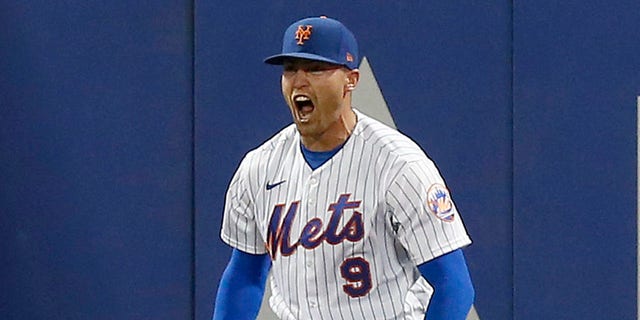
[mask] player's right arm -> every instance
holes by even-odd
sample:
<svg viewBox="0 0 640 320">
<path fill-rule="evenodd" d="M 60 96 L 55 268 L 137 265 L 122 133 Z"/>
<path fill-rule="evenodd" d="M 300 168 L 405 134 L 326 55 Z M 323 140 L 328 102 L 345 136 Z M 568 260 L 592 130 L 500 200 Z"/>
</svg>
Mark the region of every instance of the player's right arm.
<svg viewBox="0 0 640 320">
<path fill-rule="evenodd" d="M 261 304 L 264 293 L 266 279 L 271 265 L 269 255 L 267 254 L 260 254 L 256 255 L 243 252 L 237 249 L 234 249 L 230 260 L 222 276 L 219 286 L 216 298 L 213 320 L 252 320 L 257 317 Z"/>
<path fill-rule="evenodd" d="M 255 167 L 256 161 L 255 153 L 249 153 L 242 161 L 231 182 L 227 191 L 221 234 L 222 240 L 234 248 L 229 262 L 222 276 L 217 293 L 213 320 L 224 320 L 255 319 L 258 314 L 264 293 L 266 278 L 271 265 L 270 258 L 266 251 L 265 243 L 260 234 L 255 215 L 256 209 L 253 195 L 257 180 Z"/>
</svg>

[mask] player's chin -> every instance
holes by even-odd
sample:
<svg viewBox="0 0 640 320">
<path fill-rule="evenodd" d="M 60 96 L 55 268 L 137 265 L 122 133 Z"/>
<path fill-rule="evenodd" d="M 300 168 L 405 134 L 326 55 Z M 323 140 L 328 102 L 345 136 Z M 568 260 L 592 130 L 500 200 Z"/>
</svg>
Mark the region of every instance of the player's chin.
<svg viewBox="0 0 640 320">
<path fill-rule="evenodd" d="M 299 133 L 303 136 L 313 136 L 316 130 L 314 125 L 310 122 L 301 122 L 297 120 L 296 121 L 295 123 Z"/>
<path fill-rule="evenodd" d="M 295 123 L 298 130 L 302 135 L 304 135 L 308 133 L 310 131 L 309 124 L 305 122 L 301 122 L 298 120 L 296 120 Z"/>
</svg>

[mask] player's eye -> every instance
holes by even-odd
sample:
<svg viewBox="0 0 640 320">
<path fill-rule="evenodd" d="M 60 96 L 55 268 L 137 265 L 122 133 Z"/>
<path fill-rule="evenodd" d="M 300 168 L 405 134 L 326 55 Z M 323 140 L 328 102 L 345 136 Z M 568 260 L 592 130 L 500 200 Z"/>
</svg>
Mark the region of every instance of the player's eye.
<svg viewBox="0 0 640 320">
<path fill-rule="evenodd" d="M 305 71 L 308 75 L 316 77 L 327 75 L 341 67 L 337 65 L 325 64 L 319 64 L 315 65 L 312 65 L 308 67 Z"/>
<path fill-rule="evenodd" d="M 287 76 L 291 76 L 295 74 L 297 72 L 298 68 L 297 68 L 292 65 L 284 65 L 283 68 L 283 75 Z"/>
<path fill-rule="evenodd" d="M 309 75 L 316 76 L 320 76 L 324 74 L 325 72 L 326 71 L 330 69 L 319 67 L 321 66 L 312 66 L 305 70 Z"/>
<path fill-rule="evenodd" d="M 320 64 L 312 64 L 304 66 L 293 64 L 283 64 L 283 75 L 286 77 L 291 77 L 295 75 L 299 71 L 297 70 L 301 70 L 307 75 L 313 77 L 320 77 L 325 75 L 329 72 L 335 70 L 339 68 L 339 66 Z"/>
</svg>

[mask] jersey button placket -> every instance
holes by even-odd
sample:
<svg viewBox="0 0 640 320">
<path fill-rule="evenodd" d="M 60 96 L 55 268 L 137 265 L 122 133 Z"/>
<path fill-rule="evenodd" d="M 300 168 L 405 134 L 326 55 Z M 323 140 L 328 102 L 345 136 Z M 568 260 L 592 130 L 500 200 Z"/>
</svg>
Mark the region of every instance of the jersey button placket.
<svg viewBox="0 0 640 320">
<path fill-rule="evenodd" d="M 311 196 L 313 193 L 312 191 L 316 188 L 318 181 L 316 177 L 313 176 L 309 178 L 308 185 L 308 190 L 307 194 L 309 195 L 308 203 L 311 207 L 312 206 L 315 204 L 315 199 Z"/>
</svg>

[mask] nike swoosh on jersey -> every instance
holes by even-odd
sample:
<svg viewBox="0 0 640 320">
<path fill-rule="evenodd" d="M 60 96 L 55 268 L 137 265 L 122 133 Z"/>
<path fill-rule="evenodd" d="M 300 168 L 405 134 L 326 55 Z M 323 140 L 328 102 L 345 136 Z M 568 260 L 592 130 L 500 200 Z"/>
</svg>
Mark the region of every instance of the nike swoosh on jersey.
<svg viewBox="0 0 640 320">
<path fill-rule="evenodd" d="M 282 180 L 282 181 L 277 182 L 273 184 L 270 184 L 268 181 L 266 185 L 266 190 L 270 190 L 284 183 L 285 181 L 286 183 L 286 180 Z"/>
</svg>

